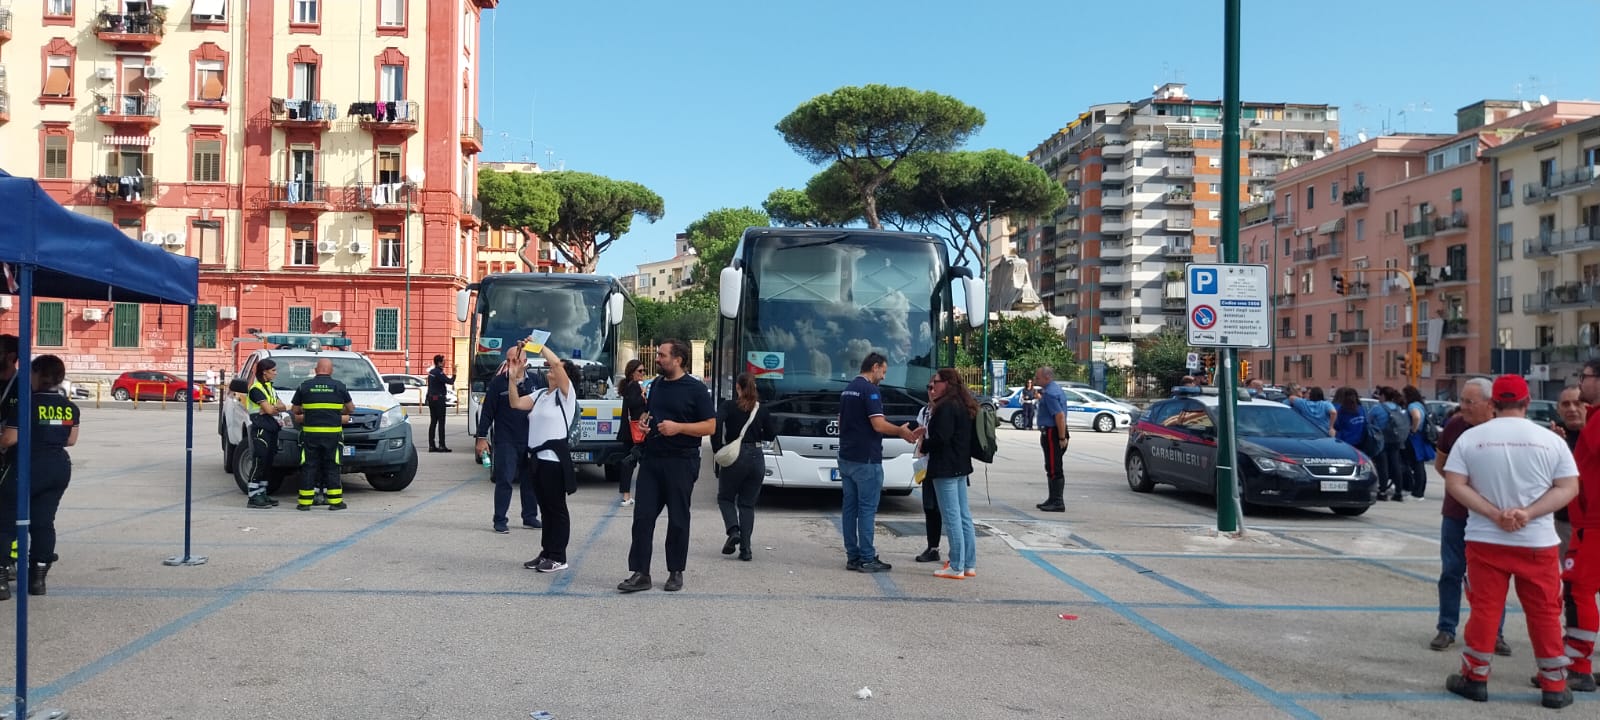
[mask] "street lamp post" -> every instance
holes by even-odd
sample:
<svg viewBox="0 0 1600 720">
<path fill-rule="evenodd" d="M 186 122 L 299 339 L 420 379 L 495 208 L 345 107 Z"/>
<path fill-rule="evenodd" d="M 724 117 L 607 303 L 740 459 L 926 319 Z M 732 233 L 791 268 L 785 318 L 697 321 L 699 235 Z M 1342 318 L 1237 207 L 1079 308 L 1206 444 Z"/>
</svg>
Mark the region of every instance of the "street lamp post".
<svg viewBox="0 0 1600 720">
<path fill-rule="evenodd" d="M 986 201 L 986 218 L 981 251 L 980 264 L 980 277 L 984 282 L 987 293 L 987 274 L 990 239 L 993 229 L 992 221 L 993 217 L 992 213 L 993 201 Z M 980 370 L 984 395 L 992 395 L 999 389 L 992 389 L 992 372 L 989 366 L 989 324 L 987 316 L 983 324 L 983 335 L 982 364 Z M 986 301 L 983 305 L 985 314 L 990 314 Z"/>
<path fill-rule="evenodd" d="M 421 168 L 413 167 L 408 172 L 405 178 L 406 210 L 402 231 L 404 272 L 405 280 L 403 307 L 404 374 L 411 374 L 411 315 L 410 311 L 411 297 L 411 243 L 409 230 L 412 208 L 412 192 L 420 188 L 425 175 Z"/>
</svg>

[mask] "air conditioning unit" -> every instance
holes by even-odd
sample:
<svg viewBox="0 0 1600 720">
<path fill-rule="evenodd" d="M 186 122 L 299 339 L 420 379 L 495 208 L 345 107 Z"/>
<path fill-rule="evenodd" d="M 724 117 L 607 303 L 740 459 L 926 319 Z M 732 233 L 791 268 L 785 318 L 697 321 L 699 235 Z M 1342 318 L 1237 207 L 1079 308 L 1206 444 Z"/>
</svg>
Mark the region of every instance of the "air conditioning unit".
<svg viewBox="0 0 1600 720">
<path fill-rule="evenodd" d="M 184 247 L 186 243 L 186 238 L 178 233 L 170 232 L 163 235 L 163 241 L 165 245 L 169 247 L 180 248 Z"/>
<path fill-rule="evenodd" d="M 96 79 L 103 81 L 110 81 L 115 79 L 115 68 L 101 67 L 96 70 L 95 75 Z"/>
<path fill-rule="evenodd" d="M 218 318 L 224 320 L 238 320 L 238 308 L 235 306 L 221 306 L 218 310 Z"/>
<path fill-rule="evenodd" d="M 337 241 L 331 240 L 320 240 L 317 245 L 319 254 L 335 254 L 338 250 L 338 245 Z"/>
<path fill-rule="evenodd" d="M 352 240 L 348 249 L 352 255 L 366 255 L 369 251 L 369 247 L 368 243 L 358 240 Z"/>
<path fill-rule="evenodd" d="M 144 243 L 156 245 L 162 244 L 162 234 L 155 231 L 144 231 L 141 237 Z"/>
<path fill-rule="evenodd" d="M 87 308 L 82 311 L 82 317 L 85 321 L 96 322 L 103 320 L 104 316 L 104 312 L 102 309 L 94 308 Z"/>
<path fill-rule="evenodd" d="M 336 310 L 324 310 L 321 316 L 323 322 L 327 324 L 339 324 L 341 320 L 341 312 Z"/>
<path fill-rule="evenodd" d="M 13 305 L 13 300 L 11 295 L 0 295 L 0 310 L 10 310 Z"/>
<path fill-rule="evenodd" d="M 1330 343 L 1337 342 L 1339 336 L 1337 332 L 1329 332 L 1327 340 Z"/>
<path fill-rule="evenodd" d="M 145 66 L 143 73 L 145 78 L 158 80 L 164 78 L 166 74 L 164 67 L 153 65 Z"/>
</svg>

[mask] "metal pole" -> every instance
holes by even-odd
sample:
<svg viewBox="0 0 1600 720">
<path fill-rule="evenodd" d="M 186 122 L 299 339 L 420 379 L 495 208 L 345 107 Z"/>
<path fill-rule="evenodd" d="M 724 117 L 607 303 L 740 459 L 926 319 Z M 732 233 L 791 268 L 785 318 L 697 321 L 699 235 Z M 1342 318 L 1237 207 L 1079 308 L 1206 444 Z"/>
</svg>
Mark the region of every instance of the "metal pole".
<svg viewBox="0 0 1600 720">
<path fill-rule="evenodd" d="M 1276 377 L 1278 365 L 1277 342 L 1279 338 L 1278 305 L 1279 294 L 1283 292 L 1283 288 L 1277 285 L 1282 281 L 1279 272 L 1279 230 L 1281 217 L 1276 213 L 1276 199 L 1272 198 L 1269 210 L 1272 214 L 1272 239 L 1269 249 L 1272 259 L 1272 277 L 1271 284 L 1278 289 L 1271 295 L 1270 299 L 1272 310 L 1271 317 L 1274 325 L 1271 329 L 1271 363 L 1268 369 L 1268 376 L 1272 381 L 1274 385 L 1281 385 Z"/>
<path fill-rule="evenodd" d="M 208 562 L 206 557 L 192 555 L 192 503 L 193 429 L 195 404 L 193 388 L 189 392 L 190 401 L 186 403 L 185 510 L 183 552 L 181 556 L 170 557 L 162 562 L 167 566 L 187 566 L 200 565 Z M 194 360 L 196 320 L 195 313 L 196 306 L 191 304 L 187 308 L 187 356 L 188 376 L 191 386 L 194 381 Z"/>
<path fill-rule="evenodd" d="M 27 589 L 30 562 L 29 549 L 30 534 L 33 422 L 18 422 L 18 443 L 14 451 L 16 484 L 8 490 L 16 493 L 16 560 L 13 567 L 16 577 L 16 625 L 14 705 L 16 719 L 28 718 L 28 612 L 29 596 Z M 20 306 L 18 364 L 14 385 L 18 406 L 17 418 L 33 417 L 31 379 L 33 289 L 34 267 L 23 263 L 18 269 L 19 301 Z M 0 552 L 10 550 L 0 547 Z"/>
<path fill-rule="evenodd" d="M 986 317 L 984 320 L 982 333 L 983 337 L 982 360 L 981 368 L 983 392 L 985 396 L 994 394 L 991 390 L 993 372 L 989 366 L 989 310 L 985 301 L 984 305 Z M 984 281 L 987 293 L 987 276 L 990 235 L 993 229 L 992 222 L 992 211 L 993 201 L 986 201 L 986 216 L 980 261 L 980 276 Z"/>
<path fill-rule="evenodd" d="M 404 374 L 411 374 L 410 313 L 411 289 L 411 272 L 409 226 L 412 207 L 412 191 L 415 186 L 409 181 L 406 186 L 406 204 L 405 221 L 403 227 L 403 259 L 405 266 L 404 311 Z"/>
<path fill-rule="evenodd" d="M 1240 124 L 1240 0 L 1225 0 L 1224 38 L 1224 80 L 1221 219 L 1222 263 L 1238 263 Z M 1220 348 L 1219 358 L 1222 366 L 1218 380 L 1219 420 L 1216 468 L 1217 528 L 1219 532 L 1236 533 L 1239 529 L 1240 503 L 1236 472 L 1237 448 L 1235 435 L 1236 371 L 1236 349 Z"/>
</svg>

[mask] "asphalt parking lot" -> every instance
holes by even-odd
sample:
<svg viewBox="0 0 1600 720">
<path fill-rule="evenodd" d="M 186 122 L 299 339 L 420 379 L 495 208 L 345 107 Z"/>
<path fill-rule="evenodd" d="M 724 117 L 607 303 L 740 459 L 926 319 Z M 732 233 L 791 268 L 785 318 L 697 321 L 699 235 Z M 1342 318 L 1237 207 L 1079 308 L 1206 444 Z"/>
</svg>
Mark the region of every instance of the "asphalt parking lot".
<svg viewBox="0 0 1600 720">
<path fill-rule="evenodd" d="M 162 560 L 183 553 L 183 409 L 147 404 L 87 408 L 72 480 L 59 517 L 61 559 L 49 576 L 50 595 L 32 598 L 30 664 L 32 706 L 67 708 L 74 718 L 523 718 L 542 710 L 557 718 L 906 718 L 1393 717 L 1548 718 L 1527 680 L 1534 665 L 1519 613 L 1506 626 L 1516 657 L 1496 659 L 1489 704 L 1469 703 L 1442 690 L 1459 655 L 1428 651 L 1436 613 L 1438 480 L 1425 501 L 1380 505 L 1359 519 L 1293 509 L 1248 518 L 1243 539 L 1217 537 L 1211 499 L 1160 488 L 1152 496 L 1130 493 L 1120 471 L 1125 434 L 1075 433 L 1068 459 L 1067 513 L 1034 511 L 1044 494 L 1036 435 L 1003 428 L 1000 458 L 972 479 L 972 506 L 979 523 L 978 578 L 949 582 L 911 559 L 925 547 L 918 497 L 884 499 L 878 550 L 894 571 L 876 576 L 845 572 L 834 493 L 771 490 L 761 497 L 752 563 L 719 554 L 723 534 L 708 466 L 695 493 L 692 550 L 683 593 L 662 593 L 664 516 L 657 529 L 656 590 L 623 597 L 614 588 L 624 578 L 631 513 L 598 473 L 585 475 L 572 503 L 571 570 L 544 576 L 520 567 L 538 552 L 538 530 L 490 531 L 491 484 L 473 460 L 462 417 L 451 415 L 454 454 L 422 454 L 418 480 L 403 493 L 376 493 L 358 476 L 346 477 L 350 512 L 293 512 L 291 497 L 276 511 L 248 510 L 232 479 L 221 471 L 213 404 L 195 415 L 192 551 L 209 559 L 197 567 L 166 567 Z M 1597 698 L 1581 695 L 1567 714 L 1594 714 Z M 14 677 L 11 654 L 5 654 L 3 684 Z"/>
</svg>

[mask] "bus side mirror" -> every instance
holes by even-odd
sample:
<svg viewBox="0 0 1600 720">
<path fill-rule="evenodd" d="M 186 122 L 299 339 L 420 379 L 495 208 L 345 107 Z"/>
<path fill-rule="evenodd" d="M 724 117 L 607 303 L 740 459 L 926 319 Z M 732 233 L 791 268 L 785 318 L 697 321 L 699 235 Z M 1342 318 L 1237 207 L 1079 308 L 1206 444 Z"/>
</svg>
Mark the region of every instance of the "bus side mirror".
<svg viewBox="0 0 1600 720">
<path fill-rule="evenodd" d="M 987 319 L 987 303 L 986 284 L 984 280 L 971 278 L 963 278 L 963 284 L 965 299 L 967 318 L 970 327 L 977 328 L 983 326 Z"/>
<path fill-rule="evenodd" d="M 742 270 L 731 267 L 726 267 L 719 272 L 719 309 L 721 314 L 724 318 L 733 319 L 738 315 L 743 283 Z"/>
<path fill-rule="evenodd" d="M 468 290 L 463 289 L 457 291 L 456 298 L 456 315 L 459 322 L 466 322 L 469 318 L 469 314 L 470 294 Z"/>
<path fill-rule="evenodd" d="M 608 298 L 606 307 L 607 319 L 609 325 L 614 326 L 620 324 L 623 320 L 625 308 L 625 299 L 621 291 L 612 293 Z"/>
</svg>

